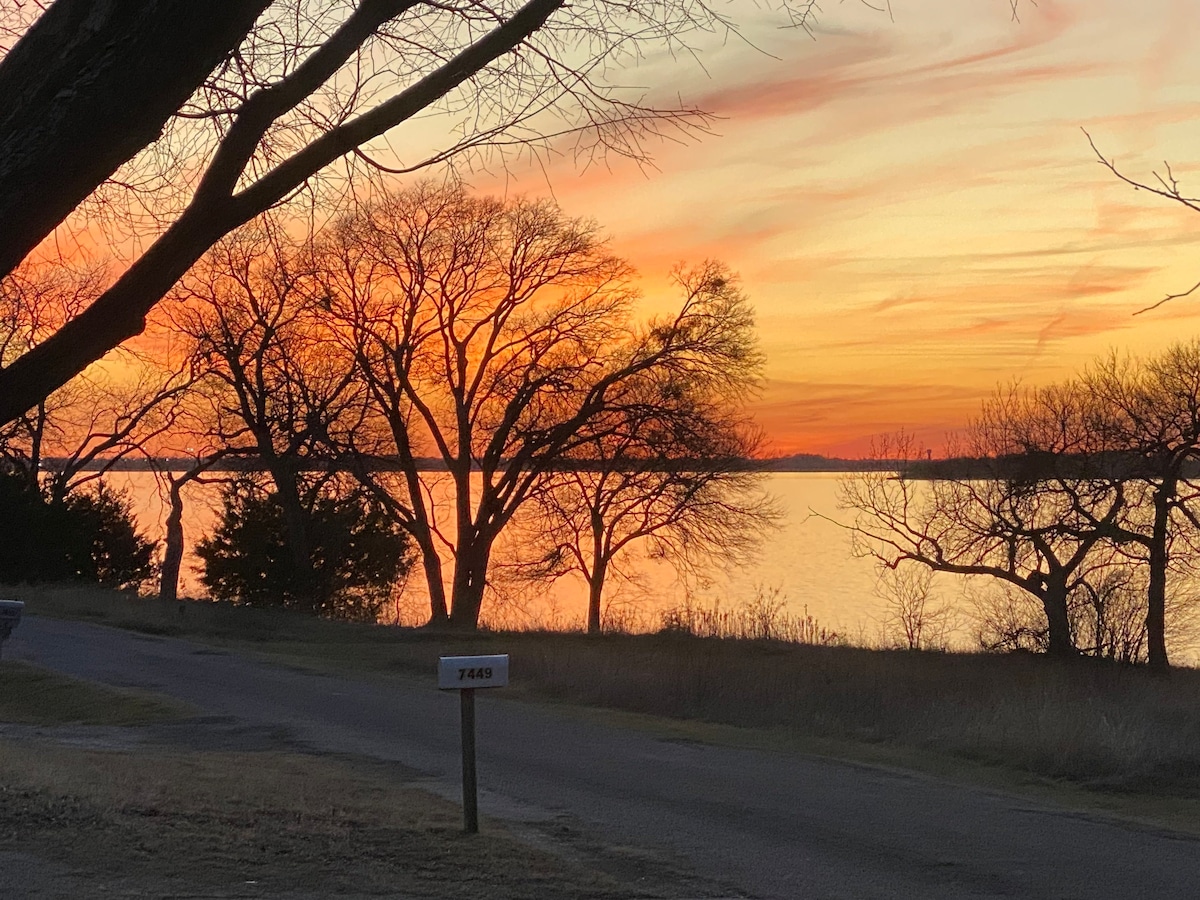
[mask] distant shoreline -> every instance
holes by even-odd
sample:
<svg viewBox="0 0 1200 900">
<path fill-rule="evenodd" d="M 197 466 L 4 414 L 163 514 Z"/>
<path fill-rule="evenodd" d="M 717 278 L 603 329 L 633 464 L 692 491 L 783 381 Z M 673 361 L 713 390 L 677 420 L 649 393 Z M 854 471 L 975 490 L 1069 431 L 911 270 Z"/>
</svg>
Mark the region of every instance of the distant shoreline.
<svg viewBox="0 0 1200 900">
<path fill-rule="evenodd" d="M 895 461 L 834 458 L 804 454 L 786 457 L 744 460 L 741 464 L 747 470 L 780 473 L 843 473 L 899 469 L 901 465 Z M 196 459 L 188 457 L 163 457 L 151 458 L 139 457 L 116 459 L 96 459 L 84 466 L 83 471 L 142 472 L 187 472 L 197 465 Z M 265 472 L 265 467 L 258 459 L 230 457 L 207 467 L 208 472 Z M 393 458 L 377 458 L 370 461 L 368 468 L 374 471 L 399 471 L 399 465 Z M 422 458 L 417 460 L 417 467 L 424 471 L 446 471 L 448 467 L 438 458 Z M 66 460 L 51 457 L 43 459 L 42 468 L 51 472 L 61 470 L 67 464 Z M 560 469 L 585 471 L 592 467 L 582 461 L 574 465 L 564 464 Z M 328 461 L 312 460 L 306 467 L 314 470 L 336 464 Z"/>
</svg>

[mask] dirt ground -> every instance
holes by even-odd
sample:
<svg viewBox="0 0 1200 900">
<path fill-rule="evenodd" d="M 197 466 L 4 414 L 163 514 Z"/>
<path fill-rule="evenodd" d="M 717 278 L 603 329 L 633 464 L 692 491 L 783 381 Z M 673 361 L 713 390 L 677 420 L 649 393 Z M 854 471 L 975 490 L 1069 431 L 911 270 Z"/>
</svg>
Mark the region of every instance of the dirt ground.
<svg viewBox="0 0 1200 900">
<path fill-rule="evenodd" d="M 457 898 L 598 898 L 712 896 L 712 892 L 665 861 L 643 856 L 637 849 L 592 846 L 565 823 L 534 825 L 523 831 L 485 821 L 480 835 L 463 834 L 459 807 L 421 789 L 416 773 L 374 761 L 314 755 L 287 748 L 279 736 L 219 721 L 193 720 L 137 727 L 0 725 L 0 898 L 154 897 L 159 898 Z"/>
</svg>

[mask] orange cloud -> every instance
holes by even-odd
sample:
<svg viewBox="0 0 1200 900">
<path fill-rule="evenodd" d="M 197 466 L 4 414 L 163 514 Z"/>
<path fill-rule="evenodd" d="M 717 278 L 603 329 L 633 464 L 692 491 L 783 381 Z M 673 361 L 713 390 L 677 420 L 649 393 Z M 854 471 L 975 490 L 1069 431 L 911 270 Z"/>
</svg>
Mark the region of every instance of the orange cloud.
<svg viewBox="0 0 1200 900">
<path fill-rule="evenodd" d="M 758 309 L 771 386 L 758 411 L 778 446 L 796 449 L 862 448 L 867 437 L 902 425 L 934 438 L 964 422 L 996 383 L 1017 376 L 1029 382 L 1061 378 L 1112 346 L 1151 350 L 1200 328 L 1200 300 L 1179 301 L 1150 316 L 1132 313 L 1200 279 L 1192 242 L 1197 214 L 1124 186 L 1097 163 L 1080 126 L 1130 174 L 1146 178 L 1167 157 L 1186 183 L 1200 180 L 1195 147 L 1200 146 L 1200 103 L 1193 98 L 1200 60 L 1188 51 L 1195 10 L 1183 0 L 1145 0 L 1141 14 L 1131 18 L 1127 0 L 1045 0 L 1014 24 L 1002 12 L 954 0 L 924 0 L 896 21 L 835 6 L 816 42 L 788 44 L 765 29 L 753 34 L 783 59 L 725 47 L 700 95 L 680 78 L 667 86 L 723 115 L 719 136 L 688 146 L 658 145 L 657 171 L 618 162 L 579 176 L 551 163 L 546 170 L 556 196 L 569 212 L 594 215 L 613 232 L 615 247 L 643 271 L 651 307 L 670 303 L 664 275 L 674 262 L 718 256 L 740 272 Z"/>
</svg>

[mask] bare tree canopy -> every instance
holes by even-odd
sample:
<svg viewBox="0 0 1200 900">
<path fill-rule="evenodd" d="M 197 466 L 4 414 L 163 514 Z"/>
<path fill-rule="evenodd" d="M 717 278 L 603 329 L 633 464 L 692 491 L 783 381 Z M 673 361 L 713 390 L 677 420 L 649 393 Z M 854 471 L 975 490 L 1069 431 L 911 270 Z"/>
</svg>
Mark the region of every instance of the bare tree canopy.
<svg viewBox="0 0 1200 900">
<path fill-rule="evenodd" d="M 888 570 L 915 563 L 939 572 L 995 578 L 1033 597 L 1043 610 L 1049 652 L 1068 657 L 1077 653 L 1069 613 L 1070 595 L 1082 588 L 1095 561 L 1092 551 L 1110 536 L 1109 529 L 1124 510 L 1125 496 L 1119 487 L 1087 460 L 1085 440 L 1086 417 L 1077 406 L 1083 392 L 1072 388 L 1001 391 L 985 405 L 982 415 L 969 427 L 962 453 L 974 461 L 967 473 L 941 472 L 926 481 L 910 465 L 926 456 L 907 434 L 884 440 L 877 449 L 880 458 L 896 460 L 909 471 L 860 473 L 842 481 L 839 505 L 855 514 L 852 528 L 856 553 L 874 558 Z"/>
<path fill-rule="evenodd" d="M 630 385 L 629 396 L 609 414 L 606 426 L 587 436 L 533 494 L 530 512 L 521 524 L 523 555 L 536 557 L 517 566 L 523 577 L 541 580 L 575 572 L 588 586 L 587 630 L 601 632 L 606 585 L 612 576 L 625 577 L 622 560 L 640 549 L 653 558 L 667 560 L 681 575 L 702 575 L 715 561 L 727 565 L 746 564 L 756 553 L 762 534 L 774 524 L 779 512 L 761 488 L 762 475 L 746 464 L 761 451 L 761 434 L 742 408 L 743 399 L 758 386 L 762 358 L 750 348 L 755 345 L 749 303 L 735 277 L 722 263 L 711 262 L 675 271 L 676 282 L 688 300 L 702 297 L 737 308 L 748 314 L 730 332 L 744 342 L 748 352 L 731 354 L 719 380 L 693 378 L 687 366 L 650 369 Z"/>
<path fill-rule="evenodd" d="M 422 553 L 434 621 L 447 619 L 472 628 L 479 617 L 492 545 L 545 469 L 577 443 L 579 431 L 603 408 L 620 353 L 629 341 L 625 318 L 632 295 L 627 264 L 611 255 L 592 224 L 568 219 L 549 203 L 472 198 L 462 191 L 423 185 L 390 197 L 341 224 L 325 245 L 318 270 L 331 311 L 343 321 L 349 349 L 401 467 L 406 495 L 383 489 L 364 467 L 359 473 L 383 495 Z M 420 457 L 438 458 L 447 468 L 452 497 L 450 523 L 439 523 Z M 443 585 L 441 549 L 454 557 L 449 602 Z"/>
<path fill-rule="evenodd" d="M 198 86 L 239 44 L 271 0 L 227 0 L 218 5 L 190 0 L 125 0 L 99 3 L 92 0 L 56 0 L 0 61 L 0 235 L 0 276 L 6 275 L 104 180 L 154 140 Z M 17 3 L 15 10 L 0 12 L 0 23 L 10 32 L 20 27 L 22 9 L 37 5 Z"/>
<path fill-rule="evenodd" d="M 111 216 L 113 204 L 123 207 L 128 233 L 146 248 L 97 300 L 0 373 L 0 421 L 11 420 L 121 342 L 143 331 L 146 313 L 218 238 L 312 185 L 310 180 L 338 159 L 382 171 L 411 170 L 471 148 L 525 146 L 555 137 L 587 135 L 580 147 L 638 155 L 646 132 L 703 127 L 704 116 L 682 104 L 662 109 L 625 96 L 607 80 L 608 71 L 655 48 L 688 50 L 689 35 L 733 29 L 725 15 L 701 0 L 662 0 L 637 4 L 551 0 L 436 3 L 417 0 L 286 0 L 206 4 L 161 0 L 98 4 L 80 0 L 56 0 L 25 32 L 0 63 L 0 229 L 5 235 L 0 276 L 86 198 Z M 433 150 L 374 161 L 369 143 L 424 111 L 437 108 L 452 115 L 451 135 Z M 815 9 L 811 0 L 779 4 L 792 23 L 806 26 Z M 24 3 L 0 22 L 8 33 L 21 32 Z"/>
<path fill-rule="evenodd" d="M 203 376 L 209 435 L 224 449 L 253 454 L 270 475 L 283 522 L 297 589 L 316 582 L 308 516 L 322 489 L 322 480 L 304 472 L 316 456 L 326 460 L 332 434 L 351 432 L 362 422 L 365 392 L 349 362 L 325 351 L 333 343 L 329 319 L 303 284 L 305 250 L 268 219 L 220 240 L 174 291 L 168 308 L 168 328 L 182 335 L 189 346 L 192 368 Z"/>
<path fill-rule="evenodd" d="M 742 295 L 714 276 L 684 298 L 677 314 L 639 325 L 631 317 L 632 290 L 628 264 L 612 255 L 594 223 L 567 218 L 550 202 L 472 197 L 460 189 L 423 184 L 371 203 L 318 239 L 310 274 L 320 303 L 342 323 L 334 332 L 369 392 L 376 434 L 386 435 L 402 484 L 397 486 L 371 469 L 371 454 L 360 454 L 357 472 L 412 536 L 422 555 L 433 619 L 471 628 L 477 625 L 495 540 L 552 471 L 598 439 L 629 424 L 635 409 L 664 404 L 648 388 L 687 383 L 692 396 L 737 395 L 759 363 L 751 310 Z M 364 434 L 359 428 L 340 452 L 359 452 Z M 446 511 L 439 520 L 435 495 L 445 491 Z M 443 577 L 443 554 L 452 560 L 452 575 Z M 440 470 L 430 475 L 427 459 L 438 460 Z M 376 446 L 377 437 L 367 432 L 368 446 Z"/>
<path fill-rule="evenodd" d="M 1148 496 L 1142 515 L 1125 516 L 1113 533 L 1114 539 L 1143 548 L 1147 572 L 1146 628 L 1150 666 L 1160 670 L 1168 669 L 1167 634 L 1168 584 L 1172 544 L 1180 525 L 1200 526 L 1192 507 L 1198 491 L 1188 482 L 1192 464 L 1200 455 L 1200 341 L 1175 345 L 1147 359 L 1123 358 L 1114 353 L 1092 365 L 1085 373 L 1083 381 L 1096 403 L 1092 431 L 1110 450 L 1131 456 L 1128 480 L 1144 485 Z"/>
<path fill-rule="evenodd" d="M 843 480 L 840 505 L 854 513 L 852 529 L 857 550 L 890 569 L 913 563 L 938 572 L 995 578 L 1035 599 L 1043 614 L 1043 626 L 1018 625 L 1053 653 L 1068 656 L 1080 651 L 1134 661 L 1142 654 L 1152 670 L 1168 671 L 1169 626 L 1180 619 L 1192 588 L 1200 522 L 1196 476 L 1200 454 L 1200 341 L 1191 341 L 1145 358 L 1113 353 L 1089 365 L 1078 377 L 1046 387 L 999 390 L 968 430 L 957 459 L 927 463 L 909 437 L 892 438 L 879 448 L 880 457 L 899 463 L 901 472 L 867 472 Z"/>
</svg>

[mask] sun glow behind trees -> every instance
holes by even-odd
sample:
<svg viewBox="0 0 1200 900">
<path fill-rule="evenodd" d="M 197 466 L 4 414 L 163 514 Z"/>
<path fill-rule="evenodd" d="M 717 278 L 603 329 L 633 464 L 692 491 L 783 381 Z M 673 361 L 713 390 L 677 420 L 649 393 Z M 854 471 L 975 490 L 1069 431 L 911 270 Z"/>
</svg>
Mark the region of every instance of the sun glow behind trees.
<svg viewBox="0 0 1200 900">
<path fill-rule="evenodd" d="M 933 443 L 964 420 L 979 396 L 1013 373 L 1044 382 L 1117 340 L 1144 347 L 1167 339 L 1182 311 L 1131 321 L 1127 313 L 1192 281 L 1179 245 L 1189 226 L 1173 212 L 1148 208 L 1098 171 L 1077 129 L 1083 123 L 1133 174 L 1142 174 L 1161 156 L 1184 160 L 1195 137 L 1185 88 L 1196 76 L 1177 36 L 1188 31 L 1177 7 L 1154 0 L 1131 22 L 1124 0 L 1025 5 L 1017 23 L 1006 1 L 969 8 L 953 0 L 908 0 L 893 5 L 895 21 L 854 3 L 826 9 L 815 41 L 783 28 L 776 7 L 729 6 L 749 41 L 741 42 L 718 27 L 676 33 L 701 51 L 702 70 L 654 31 L 636 54 L 588 70 L 624 98 L 666 108 L 682 95 L 687 107 L 719 113 L 715 135 L 696 143 L 650 140 L 640 146 L 659 168 L 646 171 L 616 155 L 594 160 L 589 149 L 603 145 L 574 132 L 531 144 L 480 132 L 492 155 L 456 157 L 455 163 L 485 192 L 552 192 L 568 211 L 596 215 L 615 233 L 617 250 L 648 275 L 648 295 L 670 305 L 666 274 L 678 260 L 714 257 L 736 261 L 767 325 L 770 362 L 760 416 L 779 451 L 862 452 L 866 436 L 915 419 Z M 311 45 L 350 7 L 332 3 L 287 21 L 288 4 L 279 3 L 240 72 L 222 70 L 186 109 L 191 119 L 171 122 L 165 142 L 129 166 L 86 212 L 111 225 L 103 236 L 76 219 L 72 229 L 87 245 L 139 232 L 115 248 L 127 259 L 137 258 L 204 171 L 201 164 L 180 165 L 180 152 L 209 148 L 231 115 L 203 118 L 214 96 L 239 101 L 289 56 L 289 31 L 301 24 Z M 422 115 L 369 147 L 371 159 L 400 169 L 457 144 L 445 136 L 470 119 L 467 105 L 443 115 Z M 260 168 L 336 117 L 321 102 L 374 102 L 351 88 L 356 70 L 350 66 L 264 142 Z M 338 165 L 297 206 L 313 214 L 312 197 L 347 199 L 346 167 Z M 684 24 L 686 4 L 639 5 L 662 24 Z M 547 105 L 541 131 L 556 132 L 563 123 Z M 15 29 L 34 17 L 37 4 L 19 4 Z M 583 42 L 563 49 L 563 64 L 572 64 Z M 487 99 L 502 82 L 483 79 Z M 69 249 L 69 234 L 59 234 L 58 248 Z"/>
</svg>

